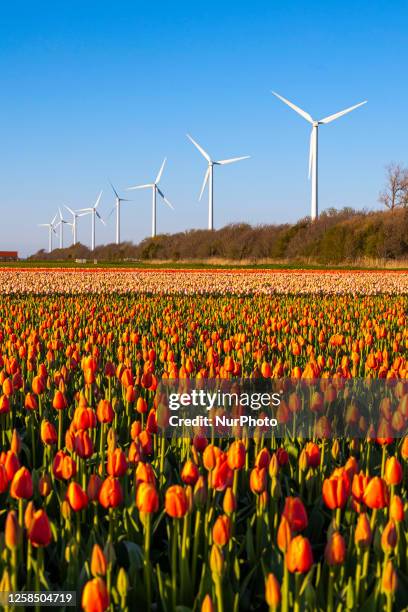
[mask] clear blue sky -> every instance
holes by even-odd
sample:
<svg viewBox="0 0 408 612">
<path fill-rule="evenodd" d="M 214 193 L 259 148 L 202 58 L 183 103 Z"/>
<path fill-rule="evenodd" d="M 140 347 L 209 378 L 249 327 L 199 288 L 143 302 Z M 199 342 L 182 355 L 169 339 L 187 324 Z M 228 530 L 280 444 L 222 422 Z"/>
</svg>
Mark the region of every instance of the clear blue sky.
<svg viewBox="0 0 408 612">
<path fill-rule="evenodd" d="M 90 205 L 102 188 L 101 214 L 109 212 L 113 204 L 108 178 L 119 188 L 153 180 L 164 156 L 169 157 L 161 186 L 176 208 L 174 213 L 159 202 L 157 230 L 170 232 L 207 225 L 207 199 L 197 202 L 206 163 L 184 136 L 188 130 L 216 159 L 248 154 L 252 159 L 215 170 L 215 226 L 234 221 L 257 223 L 291 221 L 310 213 L 310 185 L 307 179 L 309 125 L 270 94 L 272 88 L 320 118 L 367 98 L 368 105 L 320 130 L 320 207 L 378 208 L 377 195 L 384 182 L 384 165 L 393 160 L 408 163 L 408 83 L 406 78 L 408 10 L 407 2 L 340 2 L 286 1 L 218 2 L 207 0 L 162 2 L 114 1 L 26 2 L 16 0 L 3 5 L 0 26 L 1 117 L 0 248 L 16 248 L 24 255 L 47 245 L 47 234 L 35 223 L 49 221 L 60 204 L 81 207 Z M 133 192 L 134 201 L 125 206 L 122 218 L 122 238 L 138 241 L 150 233 L 150 192 Z M 114 241 L 114 216 L 107 227 L 97 225 L 97 242 Z M 83 219 L 78 233 L 81 242 L 90 243 L 90 218 Z"/>
</svg>

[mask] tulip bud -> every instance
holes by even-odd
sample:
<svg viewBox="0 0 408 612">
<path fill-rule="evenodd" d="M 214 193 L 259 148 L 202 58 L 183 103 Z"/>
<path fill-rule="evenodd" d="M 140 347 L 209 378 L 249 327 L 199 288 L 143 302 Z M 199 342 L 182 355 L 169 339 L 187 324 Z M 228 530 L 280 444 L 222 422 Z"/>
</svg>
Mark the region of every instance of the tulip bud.
<svg viewBox="0 0 408 612">
<path fill-rule="evenodd" d="M 277 454 L 273 454 L 270 460 L 269 465 L 269 475 L 271 478 L 276 477 L 278 476 L 279 470 L 279 463 Z"/>
<path fill-rule="evenodd" d="M 91 562 L 91 573 L 94 578 L 100 576 L 102 577 L 106 575 L 107 567 L 107 561 L 105 556 L 101 548 L 98 544 L 95 544 L 92 551 Z"/>
<path fill-rule="evenodd" d="M 11 579 L 8 571 L 5 569 L 2 575 L 2 577 L 0 581 L 0 592 L 8 592 L 12 591 L 12 588 Z"/>
<path fill-rule="evenodd" d="M 102 578 L 94 578 L 85 584 L 82 594 L 82 601 L 81 601 L 84 612 L 93 612 L 96 610 L 103 612 L 109 607 L 109 596 L 105 582 Z"/>
<path fill-rule="evenodd" d="M 216 520 L 213 527 L 212 534 L 213 539 L 214 543 L 221 547 L 226 545 L 230 539 L 231 531 L 231 523 L 229 517 L 226 515 L 220 515 Z"/>
<path fill-rule="evenodd" d="M 193 496 L 193 500 L 195 505 L 200 509 L 204 507 L 206 503 L 207 499 L 207 489 L 205 480 L 203 476 L 199 476 L 199 477 L 194 487 Z"/>
<path fill-rule="evenodd" d="M 16 429 L 14 429 L 12 435 L 11 445 L 10 447 L 13 452 L 17 455 L 20 453 L 21 447 L 21 439 Z"/>
<path fill-rule="evenodd" d="M 273 573 L 269 573 L 266 578 L 265 583 L 265 600 L 269 607 L 276 610 L 279 606 L 281 601 L 281 592 L 279 583 Z"/>
<path fill-rule="evenodd" d="M 129 580 L 126 572 L 124 568 L 122 567 L 121 567 L 118 573 L 117 580 L 116 584 L 118 592 L 122 599 L 126 599 L 127 593 L 129 589 Z"/>
<path fill-rule="evenodd" d="M 358 517 L 357 523 L 354 536 L 354 541 L 356 546 L 365 547 L 369 547 L 372 539 L 372 534 L 370 524 L 366 514 L 362 512 Z"/>
<path fill-rule="evenodd" d="M 386 462 L 385 467 L 384 477 L 385 481 L 388 485 L 397 485 L 401 483 L 403 476 L 402 466 L 396 457 L 389 457 Z"/>
<path fill-rule="evenodd" d="M 325 559 L 328 565 L 340 565 L 344 563 L 346 555 L 346 547 L 344 539 L 339 532 L 335 531 L 330 537 L 325 549 Z"/>
<path fill-rule="evenodd" d="M 279 480 L 275 475 L 271 479 L 271 485 L 270 490 L 271 498 L 275 500 L 281 499 L 280 498 L 282 494 L 281 490 L 281 486 Z"/>
<path fill-rule="evenodd" d="M 209 594 L 207 594 L 204 598 L 201 607 L 201 612 L 215 612 L 215 609 L 211 598 Z"/>
<path fill-rule="evenodd" d="M 398 495 L 394 495 L 390 501 L 389 510 L 389 517 L 395 521 L 400 522 L 404 520 L 404 505 L 402 499 Z"/>
<path fill-rule="evenodd" d="M 225 492 L 223 500 L 223 506 L 224 512 L 228 515 L 230 515 L 234 513 L 236 509 L 236 501 L 235 496 L 231 487 L 228 487 Z"/>
<path fill-rule="evenodd" d="M 306 452 L 305 449 L 302 449 L 302 450 L 299 457 L 299 469 L 301 472 L 305 472 L 308 468 L 308 457 Z"/>
<path fill-rule="evenodd" d="M 336 461 L 339 455 L 340 451 L 340 445 L 338 439 L 336 438 L 333 442 L 332 444 L 331 451 L 332 458 Z"/>
<path fill-rule="evenodd" d="M 18 520 L 17 513 L 13 510 L 7 514 L 5 525 L 5 545 L 11 550 L 15 549 L 18 545 L 20 541 L 21 535 L 21 529 L 19 525 Z"/>
<path fill-rule="evenodd" d="M 394 521 L 392 520 L 393 519 L 389 520 L 384 529 L 381 536 L 381 544 L 383 552 L 386 554 L 390 554 L 397 544 L 397 533 Z"/>
<path fill-rule="evenodd" d="M 288 547 L 292 536 L 290 526 L 288 520 L 283 515 L 278 528 L 277 535 L 277 543 L 279 548 L 282 553 L 286 553 Z"/>
<path fill-rule="evenodd" d="M 385 566 L 382 577 L 381 588 L 383 592 L 387 594 L 391 594 L 395 592 L 397 588 L 398 582 L 397 575 L 391 560 L 388 560 Z"/>
<path fill-rule="evenodd" d="M 212 572 L 215 577 L 221 577 L 223 573 L 224 569 L 224 560 L 223 555 L 221 551 L 217 545 L 213 545 L 211 549 L 210 556 L 210 567 Z"/>
<path fill-rule="evenodd" d="M 46 497 L 50 494 L 52 486 L 51 484 L 51 480 L 50 475 L 46 474 L 42 476 L 41 476 L 39 480 L 38 487 L 39 492 L 42 497 Z"/>
</svg>

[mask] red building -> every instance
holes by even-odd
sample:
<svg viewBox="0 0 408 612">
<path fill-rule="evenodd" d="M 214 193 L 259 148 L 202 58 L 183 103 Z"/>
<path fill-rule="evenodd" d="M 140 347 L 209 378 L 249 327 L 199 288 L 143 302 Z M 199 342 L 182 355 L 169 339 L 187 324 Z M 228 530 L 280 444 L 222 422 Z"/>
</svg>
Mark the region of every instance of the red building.
<svg viewBox="0 0 408 612">
<path fill-rule="evenodd" d="M 16 251 L 0 251 L 0 261 L 17 261 L 18 259 L 18 252 Z"/>
</svg>

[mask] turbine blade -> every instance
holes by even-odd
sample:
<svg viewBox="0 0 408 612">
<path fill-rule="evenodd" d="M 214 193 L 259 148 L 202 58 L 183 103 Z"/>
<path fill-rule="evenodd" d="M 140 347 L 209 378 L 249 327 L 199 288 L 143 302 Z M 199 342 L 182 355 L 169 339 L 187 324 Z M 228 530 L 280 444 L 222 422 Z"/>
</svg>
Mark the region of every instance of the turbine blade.
<svg viewBox="0 0 408 612">
<path fill-rule="evenodd" d="M 156 187 L 159 194 L 167 205 L 173 210 L 174 210 L 174 208 L 172 204 L 170 202 L 165 196 L 163 192 L 157 187 Z"/>
<path fill-rule="evenodd" d="M 210 171 L 210 166 L 208 166 L 205 174 L 202 186 L 199 197 L 199 200 L 200 202 L 205 189 L 209 177 Z"/>
<path fill-rule="evenodd" d="M 95 209 L 91 208 L 82 208 L 84 209 L 79 209 L 76 211 L 77 213 L 82 212 L 80 213 L 88 214 L 90 213 Z"/>
<path fill-rule="evenodd" d="M 48 227 L 49 229 L 50 225 L 51 224 L 36 224 L 40 227 Z"/>
<path fill-rule="evenodd" d="M 54 225 L 57 218 L 57 214 L 56 214 L 51 222 L 51 225 Z"/>
<path fill-rule="evenodd" d="M 63 206 L 73 215 L 75 215 L 75 213 L 69 206 L 65 205 Z"/>
<path fill-rule="evenodd" d="M 141 185 L 134 186 L 127 188 L 127 190 L 135 190 L 140 189 L 149 188 L 153 187 L 153 184 L 145 184 Z"/>
<path fill-rule="evenodd" d="M 161 178 L 167 158 L 164 158 L 162 164 L 155 181 L 155 184 L 158 184 Z"/>
<path fill-rule="evenodd" d="M 313 124 L 313 119 L 310 114 L 300 108 L 282 96 L 277 93 L 272 91 L 273 96 L 274 95 L 290 107 L 296 112 L 309 122 Z"/>
<path fill-rule="evenodd" d="M 233 158 L 217 161 L 218 162 L 213 162 L 219 165 L 224 165 L 236 162 L 242 160 L 250 158 L 250 156 L 243 156 L 239 157 Z"/>
<path fill-rule="evenodd" d="M 97 199 L 93 208 L 96 209 L 98 206 L 100 202 L 100 201 L 103 191 L 101 190 Z"/>
<path fill-rule="evenodd" d="M 187 136 L 189 139 L 200 152 L 208 162 L 211 162 L 211 159 L 207 152 L 206 152 L 188 133 Z"/>
<path fill-rule="evenodd" d="M 115 188 L 112 183 L 112 182 L 109 181 L 109 182 L 116 197 L 119 198 L 119 196 Z"/>
<path fill-rule="evenodd" d="M 320 120 L 319 121 L 320 124 L 327 124 L 348 113 L 367 103 L 367 101 L 363 101 L 363 102 L 357 104 L 353 106 L 339 112 L 326 117 L 324 119 Z"/>
<path fill-rule="evenodd" d="M 132 201 L 131 199 L 119 198 L 120 202 L 127 202 Z"/>
<path fill-rule="evenodd" d="M 106 226 L 106 224 L 104 220 L 101 216 L 98 211 L 95 210 L 95 212 L 97 216 L 103 224 L 104 225 Z"/>
<path fill-rule="evenodd" d="M 114 206 L 111 210 L 107 218 L 108 221 L 109 219 L 115 210 L 116 206 Z"/>
</svg>

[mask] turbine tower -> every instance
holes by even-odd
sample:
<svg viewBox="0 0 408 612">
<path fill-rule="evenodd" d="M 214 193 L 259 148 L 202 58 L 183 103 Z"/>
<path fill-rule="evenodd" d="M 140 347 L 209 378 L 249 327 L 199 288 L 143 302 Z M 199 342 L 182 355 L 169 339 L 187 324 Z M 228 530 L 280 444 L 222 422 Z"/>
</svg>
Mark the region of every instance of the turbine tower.
<svg viewBox="0 0 408 612">
<path fill-rule="evenodd" d="M 288 100 L 275 92 L 271 92 L 278 98 L 290 107 L 312 125 L 312 129 L 310 138 L 309 161 L 309 177 L 312 181 L 311 188 L 311 219 L 314 220 L 318 217 L 318 129 L 319 125 L 324 125 L 329 123 L 367 103 L 367 101 L 361 102 L 353 106 L 326 117 L 320 120 L 313 119 L 311 115 Z"/>
<path fill-rule="evenodd" d="M 55 227 L 55 223 L 57 218 L 56 214 L 53 219 L 50 223 L 40 224 L 37 225 L 40 227 L 46 227 L 48 228 L 49 238 L 48 253 L 52 253 L 52 238 L 53 233 L 56 234 Z"/>
<path fill-rule="evenodd" d="M 120 212 L 121 202 L 126 202 L 130 201 L 130 200 L 123 198 L 120 197 L 112 183 L 110 183 L 113 191 L 115 195 L 115 205 L 110 214 L 112 213 L 115 208 L 116 208 L 116 244 L 120 244 Z"/>
<path fill-rule="evenodd" d="M 63 230 L 64 224 L 71 225 L 68 221 L 63 218 L 61 209 L 59 207 L 58 212 L 59 216 L 59 220 L 55 227 L 60 227 L 60 232 L 59 236 L 60 240 L 60 249 L 63 249 Z"/>
<path fill-rule="evenodd" d="M 95 251 L 95 222 L 97 216 L 101 222 L 105 225 L 107 225 L 99 213 L 97 209 L 98 205 L 99 205 L 102 194 L 102 189 L 93 207 L 83 208 L 85 209 L 78 209 L 78 213 L 90 214 L 92 215 L 91 236 L 91 251 Z"/>
<path fill-rule="evenodd" d="M 77 241 L 77 219 L 82 216 L 86 215 L 88 213 L 78 213 L 78 211 L 75 211 L 66 205 L 65 204 L 65 208 L 71 213 L 72 217 L 72 224 L 71 222 L 73 237 L 73 245 L 76 245 Z"/>
<path fill-rule="evenodd" d="M 156 236 L 156 208 L 157 192 L 166 204 L 173 210 L 175 210 L 173 206 L 165 196 L 158 186 L 162 175 L 167 158 L 165 158 L 162 164 L 154 183 L 148 184 L 139 185 L 128 188 L 128 190 L 132 190 L 150 188 L 152 189 L 152 231 L 151 236 L 154 237 Z"/>
<path fill-rule="evenodd" d="M 249 158 L 251 156 L 244 156 L 222 160 L 216 161 L 212 160 L 207 152 L 188 134 L 186 135 L 189 139 L 204 157 L 208 163 L 207 170 L 205 174 L 203 183 L 199 197 L 199 201 L 200 201 L 207 183 L 208 181 L 208 193 L 209 199 L 208 204 L 209 208 L 208 215 L 208 230 L 214 230 L 213 217 L 213 169 L 215 165 L 225 165 Z"/>
</svg>

